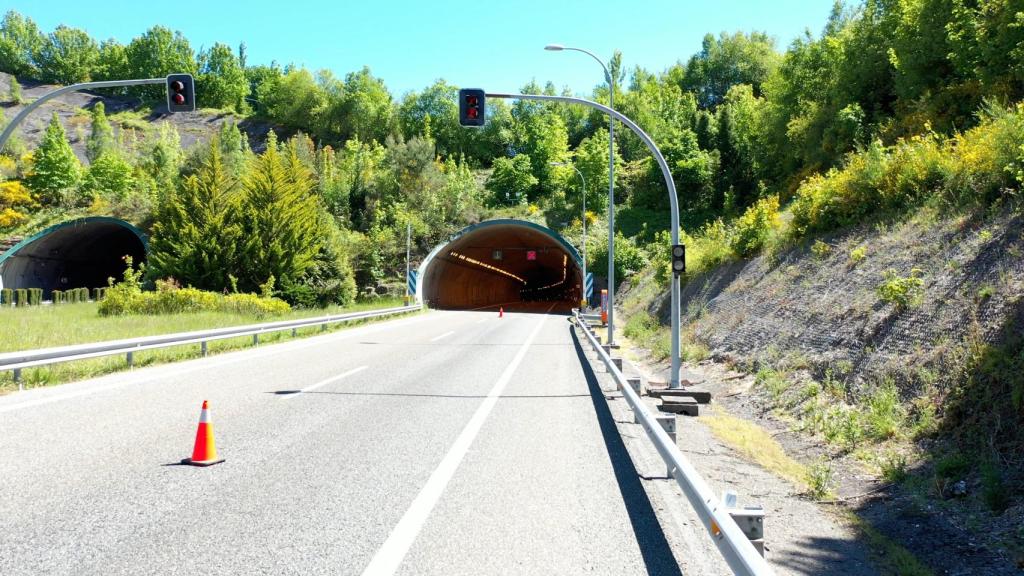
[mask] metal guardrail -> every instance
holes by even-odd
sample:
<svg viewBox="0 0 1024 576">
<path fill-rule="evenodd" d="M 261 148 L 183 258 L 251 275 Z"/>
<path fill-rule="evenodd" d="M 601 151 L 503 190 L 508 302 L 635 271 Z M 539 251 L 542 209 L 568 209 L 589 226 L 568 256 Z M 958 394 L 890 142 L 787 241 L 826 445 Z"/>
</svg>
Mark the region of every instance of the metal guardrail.
<svg viewBox="0 0 1024 576">
<path fill-rule="evenodd" d="M 190 344 L 200 344 L 202 355 L 207 356 L 207 342 L 252 335 L 254 344 L 258 344 L 260 334 L 271 333 L 291 329 L 294 336 L 296 329 L 320 325 L 322 330 L 329 324 L 408 313 L 422 309 L 422 304 L 351 313 L 239 326 L 201 331 L 196 331 L 49 348 L 0 354 L 0 370 L 13 370 L 14 378 L 22 391 L 21 369 L 72 361 L 124 354 L 130 367 L 133 363 L 133 352 Z"/>
<path fill-rule="evenodd" d="M 577 310 L 576 315 L 577 322 L 616 382 L 634 413 L 637 422 L 641 424 L 665 463 L 670 474 L 676 481 L 691 504 L 731 570 L 737 575 L 764 576 L 772 575 L 773 571 L 731 516 L 728 509 L 715 494 L 693 466 L 682 454 L 676 444 L 658 422 L 594 335 L 584 319 Z"/>
</svg>

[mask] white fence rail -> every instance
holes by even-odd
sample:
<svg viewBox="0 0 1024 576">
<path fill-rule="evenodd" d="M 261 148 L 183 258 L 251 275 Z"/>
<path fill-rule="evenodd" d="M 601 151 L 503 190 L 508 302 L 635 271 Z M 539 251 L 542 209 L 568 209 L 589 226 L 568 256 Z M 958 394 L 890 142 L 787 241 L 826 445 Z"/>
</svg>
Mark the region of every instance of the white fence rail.
<svg viewBox="0 0 1024 576">
<path fill-rule="evenodd" d="M 662 427 L 592 332 L 584 317 L 577 312 L 577 323 L 617 384 L 634 413 L 636 421 L 641 424 L 665 463 L 670 474 L 676 481 L 689 501 L 728 565 L 735 574 L 745 576 L 772 576 L 773 571 L 731 516 L 729 511 L 687 459 L 683 456 L 675 442 Z"/>
<path fill-rule="evenodd" d="M 271 333 L 291 329 L 294 336 L 296 329 L 320 325 L 322 330 L 330 324 L 396 315 L 421 310 L 421 304 L 293 320 L 254 324 L 209 330 L 178 333 L 102 342 L 5 353 L 0 354 L 0 369 L 13 371 L 15 381 L 22 390 L 21 373 L 22 369 L 79 360 L 124 354 L 130 367 L 133 362 L 133 353 L 142 351 L 191 344 L 200 344 L 203 356 L 207 354 L 207 342 L 252 335 L 254 344 L 258 344 L 260 334 Z"/>
</svg>

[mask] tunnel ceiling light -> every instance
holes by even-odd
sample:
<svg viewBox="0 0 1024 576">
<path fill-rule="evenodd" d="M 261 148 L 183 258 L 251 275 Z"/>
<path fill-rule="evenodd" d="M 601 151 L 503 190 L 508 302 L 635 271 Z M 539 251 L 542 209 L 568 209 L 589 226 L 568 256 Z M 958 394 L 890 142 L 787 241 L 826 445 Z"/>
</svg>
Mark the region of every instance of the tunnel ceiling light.
<svg viewBox="0 0 1024 576">
<path fill-rule="evenodd" d="M 449 255 L 464 261 L 498 273 L 514 279 L 525 285 L 526 281 L 522 278 L 505 270 L 504 270 L 462 254 L 452 250 Z"/>
<path fill-rule="evenodd" d="M 543 287 L 539 287 L 533 290 L 542 290 L 555 287 L 565 283 L 567 279 L 567 267 L 568 259 L 567 255 L 563 254 L 563 275 L 561 280 Z"/>
</svg>

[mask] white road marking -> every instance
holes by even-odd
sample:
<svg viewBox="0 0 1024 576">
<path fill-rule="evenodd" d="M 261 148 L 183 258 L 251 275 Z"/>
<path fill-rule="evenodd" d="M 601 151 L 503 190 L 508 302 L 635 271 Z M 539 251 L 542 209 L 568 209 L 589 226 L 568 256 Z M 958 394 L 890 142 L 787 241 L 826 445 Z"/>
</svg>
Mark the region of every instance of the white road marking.
<svg viewBox="0 0 1024 576">
<path fill-rule="evenodd" d="M 483 318 L 474 323 L 476 324 L 480 324 L 485 322 L 489 319 L 487 318 Z"/>
<path fill-rule="evenodd" d="M 445 333 L 444 333 L 431 339 L 430 342 L 435 342 L 454 334 L 454 331 L 450 331 Z"/>
<path fill-rule="evenodd" d="M 323 386 L 340 380 L 346 377 L 362 371 L 368 368 L 368 366 L 364 365 L 335 376 L 331 377 L 302 389 L 295 393 L 282 395 L 280 399 L 288 399 L 298 396 L 302 393 L 310 392 Z"/>
<path fill-rule="evenodd" d="M 89 395 L 118 388 L 147 383 L 228 365 L 243 361 L 331 343 L 381 331 L 387 328 L 415 323 L 430 319 L 429 314 L 416 317 L 399 319 L 379 323 L 371 326 L 353 328 L 325 336 L 317 336 L 259 348 L 229 352 L 232 357 L 216 362 L 206 362 L 207 359 L 196 359 L 185 362 L 196 362 L 196 364 L 183 368 L 97 386 L 91 386 L 83 390 L 76 390 L 62 394 L 56 394 L 8 405 L 0 405 L 0 413 L 38 406 Z M 164 367 L 173 367 L 174 363 L 152 368 L 158 370 Z M 66 386 L 75 386 L 87 381 L 66 384 Z M 18 394 L 32 394 L 34 389 Z M 37 389 L 42 391 L 51 389 Z"/>
<path fill-rule="evenodd" d="M 392 576 L 397 570 L 447 486 L 488 416 L 547 319 L 545 314 L 511 361 L 437 467 L 394 529 L 363 572 L 363 576 Z M 554 305 L 546 311 L 551 311 Z"/>
</svg>

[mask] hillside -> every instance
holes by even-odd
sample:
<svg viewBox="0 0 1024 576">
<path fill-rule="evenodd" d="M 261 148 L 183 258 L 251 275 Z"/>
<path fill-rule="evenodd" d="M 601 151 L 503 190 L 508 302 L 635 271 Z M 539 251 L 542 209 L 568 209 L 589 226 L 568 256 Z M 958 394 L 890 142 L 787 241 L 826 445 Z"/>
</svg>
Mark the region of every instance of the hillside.
<svg viewBox="0 0 1024 576">
<path fill-rule="evenodd" d="M 1021 498 L 1024 481 L 1024 351 L 1021 328 L 1024 316 L 1024 215 L 1009 210 L 954 216 L 923 209 L 909 219 L 854 228 L 760 256 L 726 264 L 687 280 L 682 295 L 684 341 L 689 349 L 707 349 L 690 355 L 690 367 L 714 377 L 716 364 L 749 374 L 750 386 L 723 394 L 722 405 L 786 438 L 795 453 L 828 458 L 840 485 L 843 478 L 877 477 L 876 496 L 860 509 L 870 521 L 937 569 L 936 562 L 987 573 L 1004 573 L 1006 558 L 1024 552 L 1019 530 L 1024 514 Z M 669 316 L 668 297 L 650 271 L 633 278 L 619 293 L 626 320 L 650 314 L 666 326 Z M 918 514 L 917 524 L 961 542 L 939 551 L 936 536 L 926 537 L 899 520 L 901 514 Z M 979 543 L 969 556 L 958 558 L 957 546 L 968 540 Z M 862 482 L 846 493 L 863 492 Z"/>
<path fill-rule="evenodd" d="M 70 143 L 80 161 L 86 162 L 85 144 L 90 128 L 90 118 L 88 111 L 98 102 L 103 102 L 114 126 L 120 129 L 133 129 L 143 135 L 160 122 L 168 122 L 178 130 L 183 148 L 187 149 L 198 143 L 205 142 L 226 122 L 234 120 L 247 136 L 252 147 L 256 150 L 261 150 L 270 127 L 267 123 L 239 117 L 232 113 L 201 109 L 194 113 L 167 114 L 165 105 L 158 104 L 154 107 L 146 107 L 139 99 L 110 97 L 92 92 L 78 92 L 62 95 L 45 103 L 30 115 L 21 125 L 17 134 L 28 150 L 36 149 L 52 116 L 56 112 L 67 132 Z M 11 75 L 0 71 L 0 106 L 7 122 L 11 120 L 25 106 L 9 101 L 6 96 L 10 91 Z M 23 102 L 28 103 L 59 86 L 35 82 L 21 78 Z"/>
</svg>

